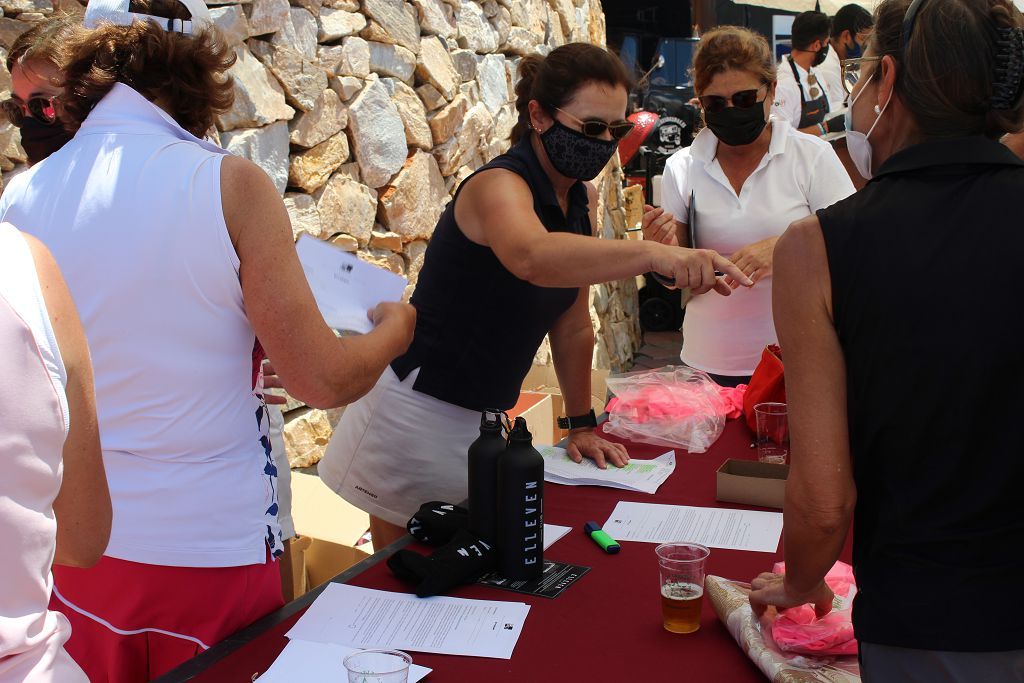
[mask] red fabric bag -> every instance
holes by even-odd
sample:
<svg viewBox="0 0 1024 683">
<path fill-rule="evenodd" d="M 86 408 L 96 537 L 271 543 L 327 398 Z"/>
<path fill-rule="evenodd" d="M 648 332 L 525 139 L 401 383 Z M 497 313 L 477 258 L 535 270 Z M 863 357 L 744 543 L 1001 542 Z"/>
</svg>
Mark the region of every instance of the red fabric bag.
<svg viewBox="0 0 1024 683">
<path fill-rule="evenodd" d="M 747 423 L 751 430 L 756 433 L 756 418 L 754 410 L 754 406 L 760 403 L 769 402 L 786 403 L 786 396 L 784 378 L 784 369 L 780 347 L 776 345 L 767 345 L 762 353 L 762 357 L 751 378 L 743 400 L 743 408 Z"/>
</svg>

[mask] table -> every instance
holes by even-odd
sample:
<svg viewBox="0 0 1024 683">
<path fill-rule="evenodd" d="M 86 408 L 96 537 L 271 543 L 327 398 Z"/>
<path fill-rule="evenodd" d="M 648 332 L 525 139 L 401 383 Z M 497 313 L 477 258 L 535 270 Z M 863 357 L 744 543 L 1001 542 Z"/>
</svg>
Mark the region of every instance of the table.
<svg viewBox="0 0 1024 683">
<path fill-rule="evenodd" d="M 687 635 L 670 634 L 662 628 L 654 544 L 625 542 L 619 555 L 606 555 L 580 530 L 586 521 L 605 522 L 618 500 L 715 507 L 715 471 L 725 459 L 756 459 L 751 433 L 742 420 L 731 420 L 714 446 L 704 455 L 677 451 L 677 469 L 655 496 L 599 487 L 545 486 L 545 522 L 574 528 L 545 553 L 546 558 L 593 567 L 590 572 L 553 601 L 475 585 L 462 587 L 451 594 L 456 597 L 528 602 L 532 607 L 511 660 L 504 660 L 412 653 L 416 663 L 435 669 L 427 681 L 486 681 L 490 683 L 509 681 L 628 681 L 657 672 L 669 672 L 672 680 L 702 681 L 737 683 L 764 680 L 716 617 L 709 600 L 704 601 L 700 631 Z M 288 641 L 283 637 L 319 592 L 311 592 L 160 678 L 158 683 L 228 683 L 252 680 L 253 675 L 267 670 Z M 401 546 L 430 551 L 407 538 L 379 551 L 333 581 L 382 590 L 411 592 L 409 586 L 393 578 L 383 561 Z M 747 581 L 781 558 L 781 550 L 775 554 L 712 549 L 707 573 Z M 664 447 L 631 444 L 630 456 L 648 459 L 666 451 Z M 850 561 L 849 539 L 842 557 Z"/>
</svg>

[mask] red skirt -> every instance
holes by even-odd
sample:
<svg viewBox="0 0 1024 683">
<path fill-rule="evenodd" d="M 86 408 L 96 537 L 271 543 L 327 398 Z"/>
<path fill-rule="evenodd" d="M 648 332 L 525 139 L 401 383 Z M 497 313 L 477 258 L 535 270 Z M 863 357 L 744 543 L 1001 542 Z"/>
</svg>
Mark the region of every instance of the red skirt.
<svg viewBox="0 0 1024 683">
<path fill-rule="evenodd" d="M 144 564 L 104 557 L 89 570 L 54 566 L 54 587 L 50 608 L 64 614 L 72 624 L 72 635 L 64 647 L 86 673 L 92 683 L 137 683 L 158 677 L 283 605 L 278 563 L 270 560 L 264 564 L 222 568 L 170 567 Z"/>
</svg>

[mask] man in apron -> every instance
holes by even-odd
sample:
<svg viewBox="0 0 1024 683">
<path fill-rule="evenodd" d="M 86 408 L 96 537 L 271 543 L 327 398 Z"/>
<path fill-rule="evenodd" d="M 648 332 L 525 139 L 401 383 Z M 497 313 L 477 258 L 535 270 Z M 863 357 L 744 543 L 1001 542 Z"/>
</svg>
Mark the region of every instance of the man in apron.
<svg viewBox="0 0 1024 683">
<path fill-rule="evenodd" d="M 827 16 L 819 12 L 810 11 L 799 14 L 794 20 L 792 31 L 792 52 L 782 58 L 778 67 L 776 97 L 772 113 L 787 121 L 802 132 L 814 135 L 824 135 L 844 130 L 842 113 L 834 113 L 843 103 L 830 103 L 824 80 L 820 81 L 815 69 L 825 61 L 829 48 L 830 22 Z"/>
</svg>

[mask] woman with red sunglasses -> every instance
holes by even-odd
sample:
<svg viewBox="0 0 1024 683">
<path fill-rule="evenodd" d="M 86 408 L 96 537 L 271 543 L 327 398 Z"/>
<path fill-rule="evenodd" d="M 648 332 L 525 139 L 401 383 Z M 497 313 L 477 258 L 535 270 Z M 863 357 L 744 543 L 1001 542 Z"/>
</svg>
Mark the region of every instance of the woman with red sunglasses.
<svg viewBox="0 0 1024 683">
<path fill-rule="evenodd" d="M 21 141 L 29 166 L 37 163 L 62 147 L 71 137 L 58 118 L 58 98 L 62 92 L 60 73 L 63 49 L 73 26 L 69 19 L 61 17 L 38 24 L 17 38 L 12 45 L 6 61 L 12 80 L 11 97 L 0 104 L 7 119 L 21 131 Z"/>
<path fill-rule="evenodd" d="M 726 297 L 694 296 L 688 303 L 683 329 L 682 362 L 708 373 L 724 387 L 748 382 L 766 344 L 777 343 L 771 308 L 772 255 L 776 241 L 790 223 L 851 195 L 855 190 L 842 164 L 828 143 L 797 131 L 788 122 L 769 116 L 775 94 L 776 67 L 766 39 L 744 28 L 724 27 L 705 33 L 694 57 L 695 86 L 707 127 L 698 134 L 692 145 L 677 152 L 666 163 L 662 194 L 662 208 L 648 211 L 644 221 L 644 237 L 662 242 L 712 250 L 727 255 L 755 284 Z"/>
</svg>

